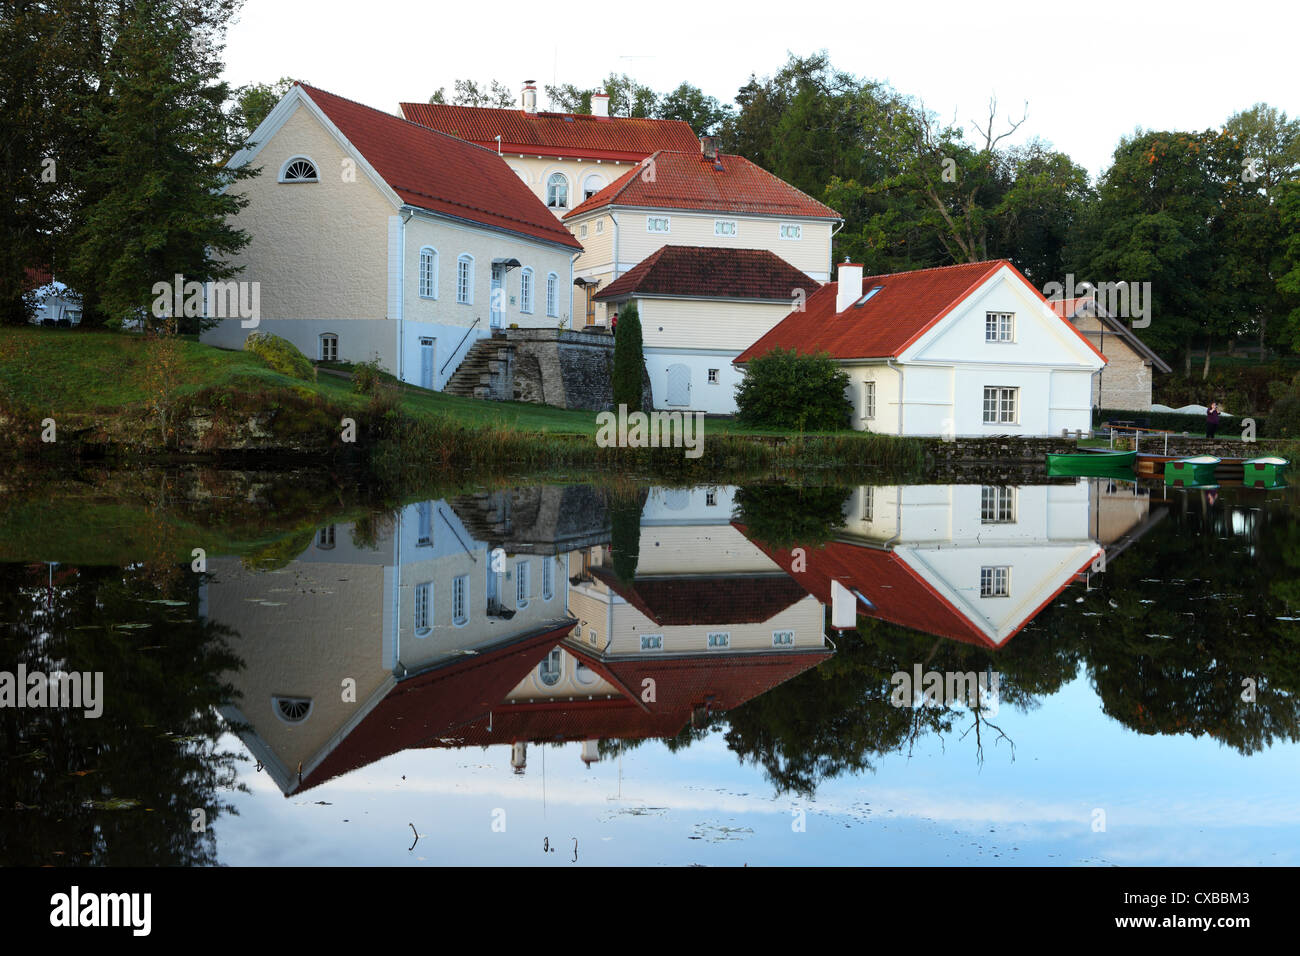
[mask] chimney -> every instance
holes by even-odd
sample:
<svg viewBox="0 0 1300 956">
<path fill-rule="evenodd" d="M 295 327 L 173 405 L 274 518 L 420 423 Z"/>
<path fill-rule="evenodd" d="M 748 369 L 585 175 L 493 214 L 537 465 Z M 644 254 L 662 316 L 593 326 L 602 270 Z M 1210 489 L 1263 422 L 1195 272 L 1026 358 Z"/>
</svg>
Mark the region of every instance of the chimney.
<svg viewBox="0 0 1300 956">
<path fill-rule="evenodd" d="M 832 579 L 831 583 L 832 597 L 832 618 L 831 627 L 835 629 L 847 629 L 855 627 L 857 623 L 857 601 L 856 596 L 837 580 Z"/>
<path fill-rule="evenodd" d="M 863 296 L 863 265 L 850 263 L 846 259 L 845 263 L 840 264 L 837 277 L 838 281 L 837 289 L 836 314 L 840 314 Z"/>
<path fill-rule="evenodd" d="M 718 156 L 717 140 L 716 137 L 709 135 L 700 135 L 700 147 L 702 160 L 712 162 L 717 160 Z"/>
<path fill-rule="evenodd" d="M 515 774 L 524 774 L 526 766 L 526 747 L 527 745 L 525 741 L 518 741 L 512 744 L 511 753 L 511 765 Z"/>
<path fill-rule="evenodd" d="M 584 764 L 590 769 L 591 764 L 595 762 L 599 762 L 600 758 L 597 739 L 588 739 L 583 741 L 581 758 Z"/>
<path fill-rule="evenodd" d="M 604 93 L 593 93 L 591 97 L 591 112 L 593 116 L 602 117 L 608 117 L 609 113 L 608 109 L 610 96 Z"/>
<path fill-rule="evenodd" d="M 537 94 L 535 80 L 525 80 L 521 98 L 522 104 L 522 108 L 525 113 L 533 114 L 537 114 Z"/>
</svg>

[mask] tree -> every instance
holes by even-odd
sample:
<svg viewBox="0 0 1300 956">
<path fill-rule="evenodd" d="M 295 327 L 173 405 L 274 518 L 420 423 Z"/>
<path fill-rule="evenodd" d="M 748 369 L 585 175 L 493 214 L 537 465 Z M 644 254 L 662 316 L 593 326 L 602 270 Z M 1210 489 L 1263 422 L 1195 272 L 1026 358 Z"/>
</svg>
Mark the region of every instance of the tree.
<svg viewBox="0 0 1300 956">
<path fill-rule="evenodd" d="M 846 393 L 850 383 L 847 375 L 827 353 L 801 354 L 796 351 L 777 348 L 749 362 L 736 395 L 739 421 L 750 426 L 790 430 L 832 430 L 848 428 L 853 407 Z"/>
<path fill-rule="evenodd" d="M 684 121 L 699 135 L 713 133 L 731 117 L 733 109 L 720 103 L 715 97 L 707 96 L 698 88 L 685 82 L 658 100 L 657 118 Z"/>
<path fill-rule="evenodd" d="M 450 104 L 464 106 L 498 108 L 506 109 L 515 106 L 515 98 L 510 88 L 495 79 L 481 86 L 473 79 L 455 79 L 453 89 L 455 90 Z M 439 88 L 429 99 L 429 103 L 446 104 L 445 88 Z"/>
<path fill-rule="evenodd" d="M 231 120 L 235 127 L 236 135 L 245 141 L 249 140 L 253 133 L 269 113 L 289 91 L 295 83 L 291 77 L 282 77 L 273 83 L 260 83 L 248 84 L 237 89 L 234 94 L 235 105 L 231 112 Z"/>
<path fill-rule="evenodd" d="M 612 377 L 613 403 L 615 407 L 626 405 L 628 412 L 642 411 L 643 381 L 645 373 L 642 330 L 635 302 L 628 302 L 619 310 L 616 329 Z"/>
</svg>

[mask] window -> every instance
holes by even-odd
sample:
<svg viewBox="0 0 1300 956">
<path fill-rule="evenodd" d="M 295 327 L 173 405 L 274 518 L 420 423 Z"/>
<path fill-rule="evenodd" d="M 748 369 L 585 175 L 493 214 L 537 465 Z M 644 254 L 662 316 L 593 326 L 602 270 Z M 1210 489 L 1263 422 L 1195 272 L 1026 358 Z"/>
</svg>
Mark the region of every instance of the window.
<svg viewBox="0 0 1300 956">
<path fill-rule="evenodd" d="M 584 199 L 589 199 L 601 191 L 606 185 L 603 177 L 597 174 L 588 174 L 583 182 L 583 193 Z"/>
<path fill-rule="evenodd" d="M 983 486 L 981 490 L 981 520 L 982 524 L 1015 523 L 1015 488 L 1003 486 Z"/>
<path fill-rule="evenodd" d="M 772 641 L 774 647 L 793 646 L 794 642 L 794 631 L 774 631 Z"/>
<path fill-rule="evenodd" d="M 588 225 L 584 222 L 579 228 L 579 238 L 587 238 L 588 234 Z"/>
<path fill-rule="evenodd" d="M 468 601 L 469 579 L 466 574 L 455 578 L 452 583 L 452 621 L 455 626 L 462 626 L 468 622 Z"/>
<path fill-rule="evenodd" d="M 706 492 L 706 507 L 714 507 L 717 503 L 717 495 L 715 491 Z"/>
<path fill-rule="evenodd" d="M 530 580 L 530 565 L 528 561 L 519 561 L 516 565 L 515 571 L 516 585 L 516 607 L 521 609 L 527 607 L 531 595 Z"/>
<path fill-rule="evenodd" d="M 290 724 L 297 724 L 305 721 L 312 711 L 312 699 L 301 697 L 284 697 L 272 696 L 273 708 L 277 716 L 283 721 Z"/>
<path fill-rule="evenodd" d="M 319 178 L 316 166 L 308 157 L 296 156 L 287 161 L 281 171 L 280 182 L 291 183 L 319 182 Z"/>
<path fill-rule="evenodd" d="M 532 268 L 525 267 L 521 272 L 520 299 L 520 311 L 523 313 L 533 313 L 533 296 L 534 276 Z"/>
<path fill-rule="evenodd" d="M 419 262 L 419 279 L 418 288 L 420 297 L 437 299 L 437 251 L 429 247 L 420 249 Z"/>
<path fill-rule="evenodd" d="M 317 539 L 317 548 L 321 550 L 329 550 L 335 548 L 335 526 L 331 525 L 320 529 Z"/>
<path fill-rule="evenodd" d="M 548 601 L 552 599 L 554 591 L 553 583 L 554 571 L 553 572 L 554 559 L 550 557 L 544 557 L 542 563 L 542 594 L 543 600 Z"/>
<path fill-rule="evenodd" d="M 718 384 L 718 376 L 719 370 L 715 368 L 711 368 L 707 370 L 707 380 L 709 384 Z"/>
<path fill-rule="evenodd" d="M 872 381 L 863 382 L 863 419 L 874 419 L 876 415 L 876 383 Z"/>
<path fill-rule="evenodd" d="M 737 224 L 735 221 L 719 220 L 715 220 L 714 226 L 715 228 L 715 236 L 722 237 L 735 237 L 737 234 Z"/>
<path fill-rule="evenodd" d="M 654 233 L 669 233 L 670 229 L 670 217 L 657 217 L 651 216 L 647 218 L 647 232 Z"/>
<path fill-rule="evenodd" d="M 553 686 L 558 683 L 562 675 L 563 665 L 563 652 L 557 647 L 550 651 L 539 666 L 539 677 L 542 683 L 547 686 Z"/>
<path fill-rule="evenodd" d="M 729 632 L 709 632 L 707 635 L 707 648 L 714 649 L 728 648 L 730 643 L 730 636 Z"/>
<path fill-rule="evenodd" d="M 459 256 L 457 264 L 457 302 L 463 304 L 473 304 L 473 258 L 466 254 Z"/>
<path fill-rule="evenodd" d="M 424 582 L 416 586 L 414 604 L 414 624 L 416 636 L 422 638 L 427 636 L 432 630 L 431 622 L 432 618 L 431 609 L 431 582 Z"/>
<path fill-rule="evenodd" d="M 1007 423 L 1014 424 L 1018 421 L 1017 414 L 1017 397 L 1018 389 L 1009 387 L 985 387 L 983 391 L 983 423 L 988 424 L 1000 424 Z"/>
<path fill-rule="evenodd" d="M 557 172 L 548 177 L 547 190 L 547 205 L 551 208 L 563 209 L 568 207 L 569 185 L 568 179 L 564 174 Z"/>
<path fill-rule="evenodd" d="M 867 486 L 862 488 L 862 520 L 868 522 L 874 521 L 874 487 Z"/>
<path fill-rule="evenodd" d="M 986 312 L 986 342 L 1009 343 L 1013 341 L 1014 327 L 1014 313 L 996 312 Z"/>
<path fill-rule="evenodd" d="M 640 647 L 641 651 L 654 651 L 663 649 L 663 634 L 645 634 L 640 636 Z"/>
<path fill-rule="evenodd" d="M 599 218 L 596 222 L 596 226 L 595 230 L 596 234 L 602 234 L 604 230 L 604 220 Z"/>
<path fill-rule="evenodd" d="M 320 361 L 334 362 L 338 361 L 338 338 L 337 334 L 329 333 L 321 335 L 319 340 L 320 344 Z"/>
<path fill-rule="evenodd" d="M 801 224 L 786 224 L 784 223 L 780 225 L 779 235 L 781 239 L 796 240 L 801 239 Z"/>
<path fill-rule="evenodd" d="M 587 686 L 593 685 L 597 682 L 598 676 L 594 671 L 583 663 L 577 662 L 575 669 L 575 678 L 579 684 Z"/>
<path fill-rule="evenodd" d="M 1005 566 L 997 567 L 982 567 L 980 574 L 981 597 L 1009 597 L 1009 567 Z"/>
<path fill-rule="evenodd" d="M 558 277 L 554 272 L 548 274 L 547 278 L 546 293 L 546 312 L 549 317 L 558 317 Z"/>
<path fill-rule="evenodd" d="M 432 545 L 432 502 L 424 501 L 416 505 L 417 517 L 417 547 L 428 547 Z"/>
</svg>

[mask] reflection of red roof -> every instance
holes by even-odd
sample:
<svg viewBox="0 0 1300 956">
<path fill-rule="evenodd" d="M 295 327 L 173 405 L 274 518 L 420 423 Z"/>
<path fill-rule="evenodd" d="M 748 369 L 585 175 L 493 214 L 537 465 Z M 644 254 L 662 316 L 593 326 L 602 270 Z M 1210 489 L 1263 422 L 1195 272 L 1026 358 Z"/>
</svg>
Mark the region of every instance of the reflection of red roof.
<svg viewBox="0 0 1300 956">
<path fill-rule="evenodd" d="M 821 548 L 805 550 L 806 570 L 794 571 L 790 549 L 772 549 L 758 541 L 752 541 L 823 604 L 831 604 L 831 580 L 836 580 L 851 592 L 859 592 L 872 604 L 870 609 L 858 600 L 857 613 L 921 632 L 994 649 L 1003 646 L 1025 626 L 1073 580 L 1072 574 L 999 643 L 892 551 L 834 541 Z M 1093 558 L 1091 554 L 1080 570 L 1089 566 Z M 746 526 L 734 524 L 743 535 Z"/>
<path fill-rule="evenodd" d="M 579 249 L 581 245 L 509 167 L 494 152 L 316 88 L 300 86 L 401 199 L 412 206 Z"/>
<path fill-rule="evenodd" d="M 26 268 L 24 271 L 24 291 L 29 291 L 50 284 L 53 280 L 52 272 L 48 269 L 42 268 Z"/>
<path fill-rule="evenodd" d="M 523 741 L 547 742 L 608 738 L 674 737 L 690 722 L 693 708 L 707 706 L 711 712 L 727 711 L 774 688 L 824 661 L 832 652 L 827 649 L 663 658 L 604 659 L 566 642 L 565 649 L 602 675 L 631 690 L 632 698 L 577 702 L 559 701 L 498 706 L 493 710 L 490 731 L 485 718 L 457 731 L 458 745 L 483 745 Z M 646 678 L 654 680 L 655 701 L 643 702 L 640 696 Z M 446 746 L 436 741 L 430 746 Z"/>
<path fill-rule="evenodd" d="M 1040 301 L 1047 302 L 1008 260 L 993 260 L 863 278 L 862 287 L 865 293 L 878 286 L 881 290 L 861 305 L 853 305 L 841 313 L 835 312 L 838 282 L 827 283 L 806 300 L 803 311 L 794 311 L 733 360 L 739 365 L 779 347 L 806 353 L 825 351 L 834 359 L 897 357 L 943 319 L 998 270 L 1006 266 Z M 1067 322 L 1066 326 L 1100 358 L 1100 354 L 1077 329 Z"/>
<path fill-rule="evenodd" d="M 597 566 L 590 569 L 591 573 L 659 626 L 761 623 L 770 619 L 805 597 L 805 590 L 786 576 L 677 576 L 661 578 L 638 578 L 626 584 L 605 568 Z"/>
<path fill-rule="evenodd" d="M 596 295 L 595 300 L 607 300 L 634 293 L 647 296 L 664 295 L 715 298 L 766 299 L 791 302 L 797 288 L 807 294 L 819 287 L 819 283 L 768 250 L 667 245 L 659 249 Z"/>
<path fill-rule="evenodd" d="M 607 205 L 642 207 L 670 210 L 708 211 L 740 214 L 783 216 L 792 218 L 839 220 L 838 213 L 743 157 L 720 153 L 717 164 L 703 160 L 699 151 L 685 152 L 660 150 L 646 160 L 645 165 L 636 167 L 565 215 L 566 220 Z"/>
<path fill-rule="evenodd" d="M 303 791 L 403 750 L 423 746 L 465 723 L 483 717 L 499 706 L 506 696 L 551 649 L 567 635 L 577 621 L 567 620 L 525 635 L 502 646 L 477 655 L 462 657 L 400 681 L 370 713 L 289 794 Z"/>
<path fill-rule="evenodd" d="M 413 122 L 495 150 L 496 138 L 500 134 L 502 153 L 636 162 L 661 149 L 686 150 L 698 149 L 698 141 L 689 124 L 678 120 L 612 117 L 544 112 L 530 114 L 521 110 L 407 102 L 400 104 L 403 115 Z"/>
</svg>

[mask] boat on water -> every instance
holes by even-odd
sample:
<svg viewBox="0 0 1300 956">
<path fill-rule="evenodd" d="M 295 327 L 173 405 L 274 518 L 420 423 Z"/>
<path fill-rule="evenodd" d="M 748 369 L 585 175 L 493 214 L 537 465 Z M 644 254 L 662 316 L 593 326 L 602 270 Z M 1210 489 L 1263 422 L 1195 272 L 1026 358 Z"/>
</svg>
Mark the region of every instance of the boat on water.
<svg viewBox="0 0 1300 956">
<path fill-rule="evenodd" d="M 1047 475 L 1052 476 L 1098 476 L 1107 477 L 1132 475 L 1137 455 L 1137 450 L 1116 452 L 1110 451 L 1047 454 Z"/>
<path fill-rule="evenodd" d="M 1215 470 L 1221 463 L 1221 459 L 1211 455 L 1199 455 L 1165 463 L 1164 474 L 1164 482 L 1168 485 L 1180 485 L 1184 486 L 1213 484 L 1215 480 Z"/>
<path fill-rule="evenodd" d="M 1243 464 L 1243 483 L 1249 487 L 1275 487 L 1282 484 L 1284 473 L 1289 464 L 1289 460 L 1278 456 L 1264 456 L 1247 460 Z"/>
</svg>

